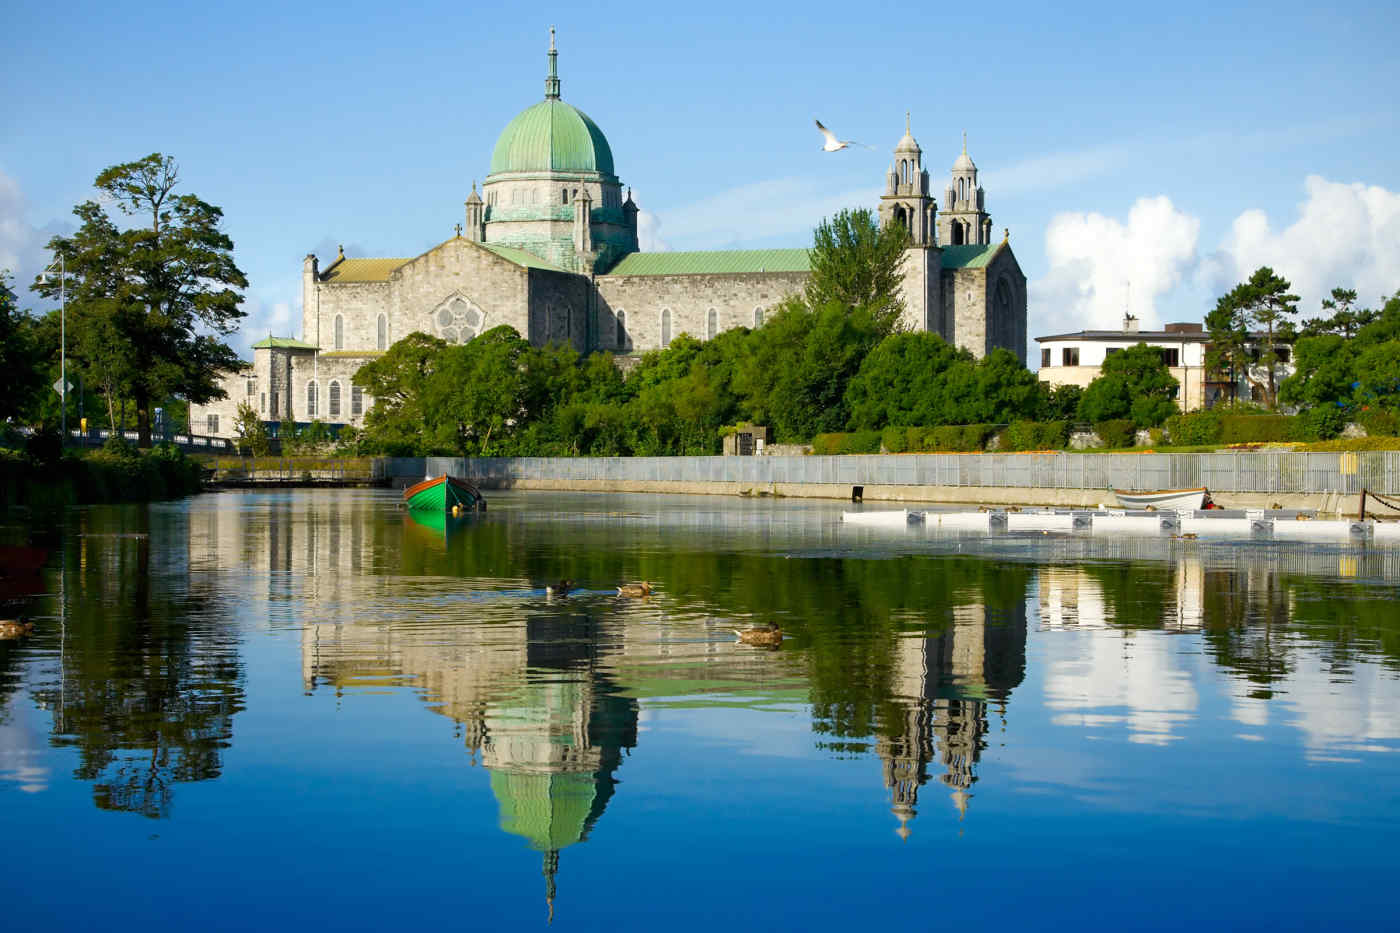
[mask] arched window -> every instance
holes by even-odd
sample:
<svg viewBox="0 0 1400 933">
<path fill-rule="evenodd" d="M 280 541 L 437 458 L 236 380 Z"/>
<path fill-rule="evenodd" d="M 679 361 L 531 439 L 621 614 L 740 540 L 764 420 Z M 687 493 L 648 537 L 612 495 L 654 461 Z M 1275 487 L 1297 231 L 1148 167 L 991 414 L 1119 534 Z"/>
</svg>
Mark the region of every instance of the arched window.
<svg viewBox="0 0 1400 933">
<path fill-rule="evenodd" d="M 660 345 L 664 348 L 670 345 L 671 339 L 671 313 L 669 309 L 662 309 L 660 320 Z"/>
<path fill-rule="evenodd" d="M 334 320 L 334 349 L 339 350 L 344 349 L 344 327 L 343 316 L 340 314 L 336 314 Z"/>
<path fill-rule="evenodd" d="M 315 419 L 317 415 L 317 385 L 314 380 L 307 383 L 306 394 L 306 414 L 308 419 Z"/>
<path fill-rule="evenodd" d="M 962 224 L 955 220 L 951 224 L 950 232 L 951 236 L 951 241 L 950 245 L 962 245 L 964 241 Z"/>
<path fill-rule="evenodd" d="M 753 311 L 753 325 L 755 329 L 763 326 L 764 320 L 764 310 L 760 307 L 755 307 Z"/>
<path fill-rule="evenodd" d="M 363 412 L 363 389 L 359 386 L 352 385 L 351 392 L 351 413 L 352 417 L 360 416 Z"/>
<path fill-rule="evenodd" d="M 561 203 L 565 205 L 569 204 L 569 192 L 567 188 L 561 190 Z"/>
<path fill-rule="evenodd" d="M 625 311 L 619 310 L 615 314 L 616 320 L 616 347 L 619 349 L 626 349 L 627 345 L 626 316 Z"/>
<path fill-rule="evenodd" d="M 714 339 L 718 332 L 717 319 L 717 312 L 713 307 L 707 311 L 706 328 L 706 340 Z"/>
<path fill-rule="evenodd" d="M 387 315 L 383 313 L 379 313 L 377 323 L 377 350 L 387 350 L 388 340 Z"/>
<path fill-rule="evenodd" d="M 338 418 L 341 413 L 341 387 L 339 381 L 333 380 L 329 383 L 328 396 L 328 416 L 332 418 Z"/>
</svg>

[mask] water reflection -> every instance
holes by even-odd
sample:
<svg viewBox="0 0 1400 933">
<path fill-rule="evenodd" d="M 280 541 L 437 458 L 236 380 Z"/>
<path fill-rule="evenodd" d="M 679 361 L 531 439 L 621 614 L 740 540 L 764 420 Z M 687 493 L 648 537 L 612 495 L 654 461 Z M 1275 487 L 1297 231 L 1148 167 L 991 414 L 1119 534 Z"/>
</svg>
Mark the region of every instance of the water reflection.
<svg viewBox="0 0 1400 933">
<path fill-rule="evenodd" d="M 725 713 L 799 713 L 810 726 L 808 749 L 823 758 L 879 763 L 865 786 L 888 802 L 877 818 L 905 840 L 1003 808 L 1007 774 L 984 761 L 993 733 L 1013 760 L 1036 741 L 1021 720 L 1079 739 L 1121 742 L 1157 756 L 1217 739 L 1221 720 L 1239 742 L 1296 740 L 1308 762 L 1347 763 L 1400 749 L 1400 636 L 1391 553 L 1363 547 L 883 534 L 843 530 L 831 504 L 534 494 L 499 497 L 488 514 L 438 529 L 408 520 L 383 493 L 337 492 L 209 496 L 170 506 L 82 511 L 65 534 L 45 615 L 60 621 L 25 644 L 0 644 L 0 770 L 8 784 L 38 793 L 57 781 L 41 735 L 26 727 L 20 706 L 30 699 L 50 717 L 48 744 L 75 753 L 74 778 L 89 785 L 97 807 L 169 817 L 182 782 L 217 780 L 246 700 L 248 640 L 286 640 L 298 646 L 301 694 L 411 693 L 461 741 L 463 774 L 478 766 L 504 832 L 539 853 L 545 898 L 552 913 L 562 856 L 628 803 L 618 784 L 624 760 L 657 752 L 638 736 L 644 712 L 699 709 L 729 728 Z M 733 628 L 776 621 L 789 636 L 779 652 L 736 645 Z M 655 597 L 618 600 L 616 582 L 658 580 Z M 561 600 L 545 596 L 546 581 L 577 580 L 581 591 Z"/>
</svg>

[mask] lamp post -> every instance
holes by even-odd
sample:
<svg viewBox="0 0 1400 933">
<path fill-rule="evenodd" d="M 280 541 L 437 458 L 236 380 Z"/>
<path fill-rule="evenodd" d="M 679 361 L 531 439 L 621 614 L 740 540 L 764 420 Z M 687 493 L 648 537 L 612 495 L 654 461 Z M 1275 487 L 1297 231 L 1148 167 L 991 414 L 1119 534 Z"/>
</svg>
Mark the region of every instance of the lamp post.
<svg viewBox="0 0 1400 933">
<path fill-rule="evenodd" d="M 60 349 L 61 353 L 60 387 L 61 405 L 61 434 L 65 447 L 68 441 L 66 427 L 66 392 L 67 388 L 66 373 L 66 258 L 60 253 L 57 263 L 60 267 L 61 325 Z M 41 280 L 53 269 L 53 262 L 41 273 Z"/>
</svg>

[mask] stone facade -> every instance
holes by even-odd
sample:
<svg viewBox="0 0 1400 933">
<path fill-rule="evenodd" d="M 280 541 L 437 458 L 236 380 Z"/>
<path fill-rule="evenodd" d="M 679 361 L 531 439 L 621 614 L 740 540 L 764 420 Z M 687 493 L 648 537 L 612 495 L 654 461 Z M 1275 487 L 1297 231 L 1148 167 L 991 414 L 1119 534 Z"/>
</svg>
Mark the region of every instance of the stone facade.
<svg viewBox="0 0 1400 933">
<path fill-rule="evenodd" d="M 685 254 L 638 252 L 637 206 L 614 172 L 612 151 L 597 124 L 562 99 L 552 38 L 544 100 L 522 111 L 500 134 L 481 193 L 473 182 L 457 235 L 414 258 L 349 258 L 341 251 L 324 270 L 314 254 L 303 262 L 301 338 L 269 338 L 256 344 L 250 377 L 242 372 L 225 379 L 226 400 L 191 408 L 191 425 L 198 431 L 233 437 L 233 414 L 240 400 L 251 399 L 265 421 L 304 423 L 316 420 L 359 427 L 373 400 L 353 388 L 353 373 L 397 341 L 420 331 L 459 345 L 496 326 L 510 326 L 536 347 L 564 341 L 583 353 L 601 349 L 626 356 L 664 347 L 682 332 L 704 341 L 734 327 L 758 327 L 777 303 L 804 290 L 810 273 L 805 250 L 731 251 Z M 906 328 L 933 332 L 980 357 L 1001 346 L 1026 359 L 1026 281 L 1005 238 L 993 245 L 984 192 L 964 145 L 945 193 L 946 210 L 940 214 L 918 144 L 907 130 L 896 146 L 878 211 L 881 223 L 899 222 L 911 235 L 902 268 Z"/>
</svg>

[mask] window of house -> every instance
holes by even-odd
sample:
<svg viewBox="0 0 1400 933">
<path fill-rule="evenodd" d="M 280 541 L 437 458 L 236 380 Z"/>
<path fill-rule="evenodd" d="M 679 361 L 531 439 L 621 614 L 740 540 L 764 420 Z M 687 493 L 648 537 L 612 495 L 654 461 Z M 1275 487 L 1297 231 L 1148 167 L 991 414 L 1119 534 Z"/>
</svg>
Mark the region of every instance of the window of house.
<svg viewBox="0 0 1400 933">
<path fill-rule="evenodd" d="M 627 345 L 626 318 L 625 311 L 620 310 L 616 312 L 616 346 L 620 349 L 625 349 Z"/>
<path fill-rule="evenodd" d="M 256 394 L 256 380 L 252 378 L 246 379 L 246 394 L 249 398 Z"/>
<path fill-rule="evenodd" d="M 380 312 L 377 322 L 377 349 L 382 350 L 387 350 L 387 316 Z"/>
<path fill-rule="evenodd" d="M 762 327 L 764 322 L 764 310 L 760 307 L 755 307 L 753 313 L 753 325 L 755 329 Z"/>
<path fill-rule="evenodd" d="M 1062 348 L 1062 366 L 1079 366 L 1079 348 L 1075 347 Z"/>
<path fill-rule="evenodd" d="M 1041 367 L 1047 367 L 1051 366 L 1051 348 L 1042 348 L 1041 353 Z"/>
<path fill-rule="evenodd" d="M 279 401 L 279 393 L 275 389 L 271 394 L 271 411 L 274 416 L 280 416 Z"/>
<path fill-rule="evenodd" d="M 1122 352 L 1122 348 L 1116 347 L 1110 347 L 1105 349 L 1105 356 L 1107 357 Z"/>
<path fill-rule="evenodd" d="M 344 349 L 344 336 L 343 315 L 337 314 L 334 319 L 334 349 L 339 350 Z"/>
<path fill-rule="evenodd" d="M 211 413 L 207 415 L 207 433 L 210 435 L 217 435 L 219 432 L 219 415 Z"/>
<path fill-rule="evenodd" d="M 363 412 L 363 389 L 359 386 L 352 386 L 351 391 L 351 416 L 360 416 Z"/>
<path fill-rule="evenodd" d="M 259 411 L 265 413 L 267 410 L 267 397 L 266 393 L 260 393 L 260 404 Z"/>
<path fill-rule="evenodd" d="M 1165 348 L 1160 351 L 1163 362 L 1167 367 L 1177 367 L 1180 365 L 1179 360 L 1179 348 Z"/>
<path fill-rule="evenodd" d="M 307 383 L 306 394 L 306 414 L 309 420 L 317 417 L 317 386 L 314 380 Z"/>
<path fill-rule="evenodd" d="M 1281 363 L 1290 363 L 1290 348 L 1286 347 L 1277 347 L 1275 350 L 1277 361 Z"/>
<path fill-rule="evenodd" d="M 717 334 L 717 311 L 712 308 L 707 311 L 706 336 L 707 339 L 713 339 Z"/>
<path fill-rule="evenodd" d="M 333 418 L 339 417 L 341 413 L 341 387 L 339 381 L 333 380 L 329 383 L 328 396 L 328 415 Z"/>
<path fill-rule="evenodd" d="M 660 322 L 661 338 L 660 342 L 662 347 L 667 347 L 671 341 L 671 313 L 669 309 L 663 309 Z"/>
</svg>

